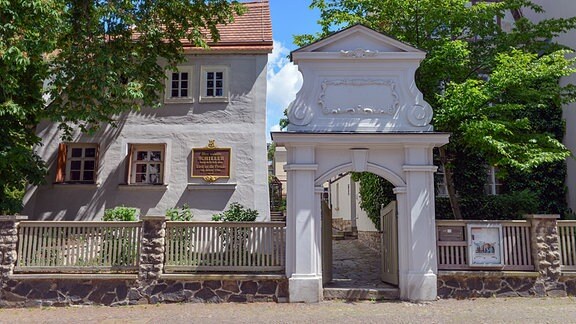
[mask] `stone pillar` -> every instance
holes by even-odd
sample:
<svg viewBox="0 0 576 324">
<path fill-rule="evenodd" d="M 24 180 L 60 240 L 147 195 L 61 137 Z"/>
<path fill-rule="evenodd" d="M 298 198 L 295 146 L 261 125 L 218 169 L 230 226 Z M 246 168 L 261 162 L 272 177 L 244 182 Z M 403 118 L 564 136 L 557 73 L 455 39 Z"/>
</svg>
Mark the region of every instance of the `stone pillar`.
<svg viewBox="0 0 576 324">
<path fill-rule="evenodd" d="M 320 250 L 321 244 L 321 237 L 320 233 L 321 223 L 318 198 L 320 194 L 315 192 L 314 180 L 317 166 L 314 162 L 314 156 L 315 150 L 313 146 L 287 147 L 288 163 L 284 167 L 287 173 L 288 184 L 287 197 L 287 233 L 286 244 L 287 254 L 286 274 L 289 279 L 289 302 L 319 302 L 322 298 L 322 284 Z"/>
<path fill-rule="evenodd" d="M 527 218 L 531 225 L 531 247 L 535 269 L 539 272 L 539 276 L 534 286 L 535 293 L 539 296 L 565 296 L 566 294 L 563 286 L 558 282 L 561 274 L 561 264 L 559 246 L 560 245 L 558 231 L 557 220 L 561 217 L 558 215 L 526 215 L 525 218 Z"/>
<path fill-rule="evenodd" d="M 141 281 L 150 281 L 157 280 L 163 272 L 165 249 L 165 226 L 166 228 L 165 216 L 142 216 L 142 236 L 140 256 L 139 273 L 138 279 Z"/>
<path fill-rule="evenodd" d="M 17 225 L 20 220 L 25 220 L 29 217 L 25 216 L 0 215 L 0 288 L 3 284 L 12 273 L 17 260 L 17 244 L 18 240 L 17 231 Z"/>
</svg>

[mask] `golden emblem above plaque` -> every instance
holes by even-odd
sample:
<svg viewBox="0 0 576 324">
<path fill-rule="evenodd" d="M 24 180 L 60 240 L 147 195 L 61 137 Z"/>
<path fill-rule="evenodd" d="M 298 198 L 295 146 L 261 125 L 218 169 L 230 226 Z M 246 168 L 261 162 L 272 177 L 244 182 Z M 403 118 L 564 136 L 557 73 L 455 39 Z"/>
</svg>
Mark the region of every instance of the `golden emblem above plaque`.
<svg viewBox="0 0 576 324">
<path fill-rule="evenodd" d="M 217 147 L 214 140 L 209 140 L 208 146 L 201 148 L 192 148 L 192 169 L 191 174 L 193 178 L 201 178 L 205 181 L 211 183 L 216 181 L 221 178 L 230 178 L 230 166 L 231 148 L 221 148 Z"/>
</svg>

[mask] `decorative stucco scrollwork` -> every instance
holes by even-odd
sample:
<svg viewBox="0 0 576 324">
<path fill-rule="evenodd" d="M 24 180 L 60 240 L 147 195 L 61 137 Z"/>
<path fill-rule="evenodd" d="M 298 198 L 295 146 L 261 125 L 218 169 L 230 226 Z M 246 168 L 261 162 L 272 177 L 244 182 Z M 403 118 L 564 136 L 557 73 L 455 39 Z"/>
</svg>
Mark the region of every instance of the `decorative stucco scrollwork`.
<svg viewBox="0 0 576 324">
<path fill-rule="evenodd" d="M 410 108 L 407 113 L 407 117 L 409 122 L 414 126 L 422 127 L 420 126 L 427 126 L 431 122 L 432 118 L 433 112 L 431 108 L 428 104 L 420 105 L 421 104 L 416 104 Z"/>
<path fill-rule="evenodd" d="M 375 79 L 345 79 L 343 80 L 324 80 L 321 85 L 321 90 L 318 102 L 322 108 L 322 112 L 325 114 L 366 114 L 389 115 L 394 115 L 400 106 L 400 98 L 396 88 L 396 84 L 393 80 Z M 381 102 L 382 106 L 368 106 L 361 104 L 353 106 L 343 106 L 339 107 L 331 106 L 327 103 L 327 91 L 329 87 L 333 87 L 335 86 L 347 87 L 378 86 L 388 87 L 391 99 L 386 102 Z"/>
<path fill-rule="evenodd" d="M 350 57 L 358 58 L 367 57 L 373 57 L 380 53 L 376 50 L 374 51 L 361 48 L 356 48 L 358 49 L 351 50 L 345 51 L 347 50 L 341 50 L 340 52 L 343 56 Z"/>
<path fill-rule="evenodd" d="M 288 110 L 288 117 L 290 125 L 294 125 L 301 126 L 308 125 L 312 119 L 313 116 L 311 108 L 302 97 L 300 93 L 298 93 L 295 100 L 289 105 Z"/>
</svg>

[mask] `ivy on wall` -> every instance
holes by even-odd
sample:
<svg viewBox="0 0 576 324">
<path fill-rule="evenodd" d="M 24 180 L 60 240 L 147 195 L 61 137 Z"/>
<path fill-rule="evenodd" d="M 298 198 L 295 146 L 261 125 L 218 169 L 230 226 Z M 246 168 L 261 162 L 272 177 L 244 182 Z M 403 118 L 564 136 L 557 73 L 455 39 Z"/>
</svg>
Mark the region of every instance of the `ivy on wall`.
<svg viewBox="0 0 576 324">
<path fill-rule="evenodd" d="M 378 230 L 380 227 L 380 214 L 381 206 L 385 206 L 395 199 L 395 195 L 393 191 L 394 186 L 390 182 L 379 176 L 369 172 L 354 172 L 352 175 L 352 180 L 360 183 L 359 189 L 360 199 L 360 207 L 366 212 L 368 217 L 374 224 Z"/>
</svg>

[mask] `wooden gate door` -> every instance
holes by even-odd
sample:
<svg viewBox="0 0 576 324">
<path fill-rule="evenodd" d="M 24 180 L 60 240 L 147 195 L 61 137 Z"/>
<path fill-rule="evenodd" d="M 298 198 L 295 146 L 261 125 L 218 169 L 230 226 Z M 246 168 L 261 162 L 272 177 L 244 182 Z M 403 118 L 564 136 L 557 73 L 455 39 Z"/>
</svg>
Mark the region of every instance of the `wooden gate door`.
<svg viewBox="0 0 576 324">
<path fill-rule="evenodd" d="M 322 200 L 321 207 L 321 217 L 322 227 L 321 231 L 322 235 L 322 245 L 321 249 L 322 263 L 322 277 L 323 285 L 331 281 L 333 276 L 332 273 L 333 260 L 332 259 L 332 214 L 327 201 Z"/>
<path fill-rule="evenodd" d="M 397 213 L 396 202 L 394 201 L 381 209 L 381 230 L 380 234 L 381 242 L 381 281 L 398 286 L 398 252 Z"/>
</svg>

